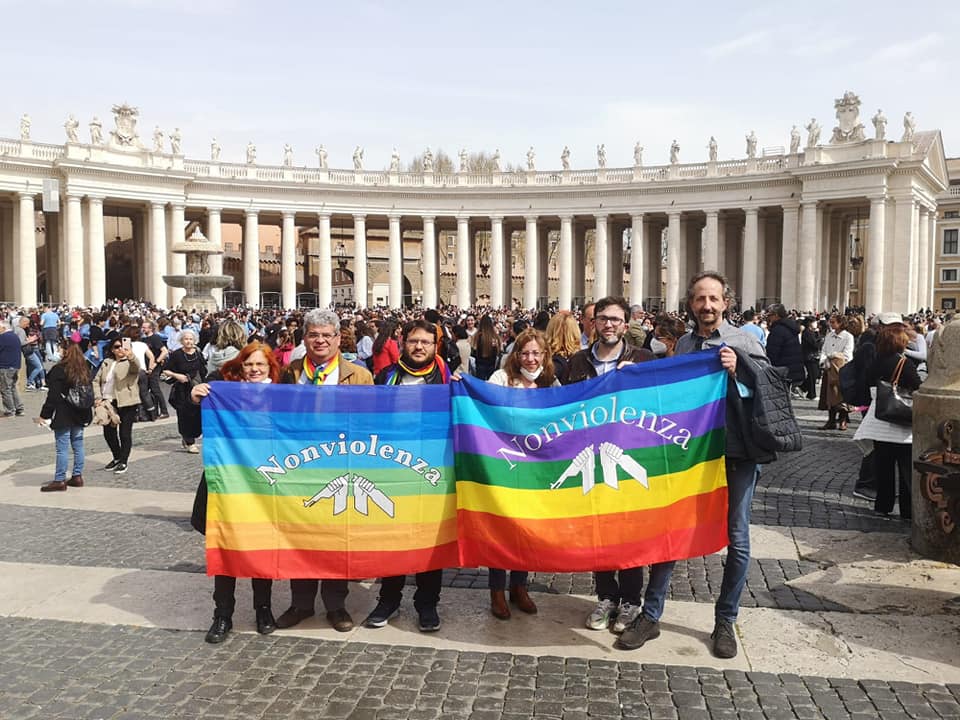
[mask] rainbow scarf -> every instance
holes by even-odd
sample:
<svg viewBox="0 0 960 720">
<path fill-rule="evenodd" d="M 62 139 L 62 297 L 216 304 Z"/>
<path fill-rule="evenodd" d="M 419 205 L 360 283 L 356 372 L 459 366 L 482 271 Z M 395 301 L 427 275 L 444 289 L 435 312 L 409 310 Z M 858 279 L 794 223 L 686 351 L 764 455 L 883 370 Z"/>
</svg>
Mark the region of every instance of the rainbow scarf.
<svg viewBox="0 0 960 720">
<path fill-rule="evenodd" d="M 416 369 L 412 368 L 406 364 L 402 356 L 398 362 L 386 369 L 384 385 L 395 385 L 402 384 L 402 375 L 404 374 L 416 377 L 423 377 L 428 384 L 445 384 L 450 382 L 450 373 L 447 365 L 440 356 L 436 356 L 432 362 L 422 368 Z"/>
<path fill-rule="evenodd" d="M 303 362 L 303 372 L 311 384 L 318 385 L 323 385 L 325 380 L 339 367 L 340 353 L 338 352 L 322 369 L 314 364 L 306 355 Z"/>
</svg>

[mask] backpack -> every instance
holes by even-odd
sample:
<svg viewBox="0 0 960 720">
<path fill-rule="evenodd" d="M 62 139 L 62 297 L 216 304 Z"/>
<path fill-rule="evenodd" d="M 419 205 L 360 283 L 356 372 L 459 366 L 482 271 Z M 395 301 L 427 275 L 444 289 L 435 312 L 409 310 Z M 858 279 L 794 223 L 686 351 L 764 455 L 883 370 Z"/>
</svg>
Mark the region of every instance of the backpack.
<svg viewBox="0 0 960 720">
<path fill-rule="evenodd" d="M 93 386 L 90 382 L 84 384 L 76 385 L 69 388 L 63 397 L 67 404 L 76 409 L 81 410 L 88 410 L 92 408 L 95 400 Z"/>
</svg>

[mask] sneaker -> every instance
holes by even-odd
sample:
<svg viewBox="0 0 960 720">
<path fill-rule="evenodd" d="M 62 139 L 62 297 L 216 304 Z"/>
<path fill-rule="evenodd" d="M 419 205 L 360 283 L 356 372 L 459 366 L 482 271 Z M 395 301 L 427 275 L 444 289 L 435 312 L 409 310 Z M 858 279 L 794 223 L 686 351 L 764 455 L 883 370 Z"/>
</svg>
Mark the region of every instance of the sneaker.
<svg viewBox="0 0 960 720">
<path fill-rule="evenodd" d="M 367 628 L 380 628 L 386 626 L 390 618 L 397 614 L 399 608 L 399 604 L 388 603 L 380 600 L 374 609 L 363 622 L 363 626 Z"/>
<path fill-rule="evenodd" d="M 15 412 L 15 415 L 18 417 L 24 416 L 25 415 L 25 411 L 24 409 L 20 409 Z"/>
<path fill-rule="evenodd" d="M 606 599 L 600 601 L 586 620 L 586 628 L 593 630 L 604 630 L 608 628 L 613 617 L 617 610 L 617 604 L 612 600 Z"/>
<path fill-rule="evenodd" d="M 419 619 L 419 627 L 420 631 L 425 633 L 430 632 L 434 632 L 440 629 L 441 623 L 439 615 L 435 606 L 430 606 L 418 609 Z"/>
<path fill-rule="evenodd" d="M 622 633 L 635 621 L 641 610 L 640 606 L 625 602 L 622 602 L 619 608 L 613 628 L 613 633 L 618 634 Z"/>
<path fill-rule="evenodd" d="M 113 472 L 118 475 L 125 474 L 127 470 L 127 464 L 120 462 L 114 467 Z"/>
<path fill-rule="evenodd" d="M 855 488 L 852 493 L 853 497 L 870 501 L 872 502 L 876 500 L 876 491 L 869 489 L 857 489 Z"/>
<path fill-rule="evenodd" d="M 632 650 L 640 648 L 648 641 L 659 637 L 660 633 L 659 622 L 652 620 L 641 613 L 634 621 L 622 634 L 615 643 L 615 647 L 626 650 Z"/>
<path fill-rule="evenodd" d="M 713 631 L 710 638 L 713 640 L 712 651 L 713 655 L 718 658 L 727 659 L 735 657 L 738 652 L 737 642 L 733 624 L 723 620 L 717 620 Z"/>
<path fill-rule="evenodd" d="M 120 464 L 118 460 L 114 459 L 112 459 L 104 468 L 104 470 L 113 470 Z"/>
<path fill-rule="evenodd" d="M 186 452 L 192 454 L 199 454 L 200 450 L 197 444 L 195 443 L 190 445 L 186 446 Z"/>
<path fill-rule="evenodd" d="M 26 385 L 25 387 L 25 391 L 28 392 L 34 392 L 38 389 L 31 385 Z"/>
</svg>

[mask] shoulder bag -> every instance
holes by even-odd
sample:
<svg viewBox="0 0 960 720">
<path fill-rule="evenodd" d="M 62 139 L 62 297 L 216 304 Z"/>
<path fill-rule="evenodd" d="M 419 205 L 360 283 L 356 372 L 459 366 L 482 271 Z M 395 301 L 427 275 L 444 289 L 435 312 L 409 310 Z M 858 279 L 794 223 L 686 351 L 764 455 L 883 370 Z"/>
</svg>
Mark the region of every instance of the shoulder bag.
<svg viewBox="0 0 960 720">
<path fill-rule="evenodd" d="M 912 394 L 902 390 L 899 386 L 899 381 L 906 358 L 902 355 L 890 381 L 879 380 L 877 384 L 875 415 L 878 419 L 895 424 L 905 426 L 912 426 Z"/>
</svg>

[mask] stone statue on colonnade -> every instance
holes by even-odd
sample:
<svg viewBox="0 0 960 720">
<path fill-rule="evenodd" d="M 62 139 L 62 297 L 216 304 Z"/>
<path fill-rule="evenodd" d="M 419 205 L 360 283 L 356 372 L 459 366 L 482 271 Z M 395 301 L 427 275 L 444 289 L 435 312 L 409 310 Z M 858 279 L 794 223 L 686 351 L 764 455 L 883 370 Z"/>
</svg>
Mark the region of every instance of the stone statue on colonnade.
<svg viewBox="0 0 960 720">
<path fill-rule="evenodd" d="M 155 126 L 153 133 L 153 151 L 157 153 L 163 153 L 164 134 L 159 126 Z"/>
<path fill-rule="evenodd" d="M 528 150 L 526 155 L 527 161 L 527 167 L 528 171 L 535 171 L 535 153 L 532 145 Z"/>
<path fill-rule="evenodd" d="M 757 138 L 754 131 L 752 129 L 750 134 L 746 136 L 746 152 L 748 158 L 756 158 L 757 152 Z"/>
<path fill-rule="evenodd" d="M 322 144 L 314 150 L 317 155 L 320 169 L 328 169 L 328 154 L 323 144 Z"/>
<path fill-rule="evenodd" d="M 352 158 L 355 171 L 360 171 L 363 169 L 362 164 L 363 159 L 364 151 L 362 147 L 358 145 L 356 147 Z"/>
<path fill-rule="evenodd" d="M 671 145 L 670 150 L 670 164 L 677 164 L 679 159 L 679 155 L 680 147 L 676 139 L 674 139 Z"/>
<path fill-rule="evenodd" d="M 568 146 L 564 146 L 560 157 L 563 170 L 570 170 L 570 151 Z"/>
<path fill-rule="evenodd" d="M 819 143 L 821 131 L 821 127 L 815 118 L 811 118 L 811 122 L 804 127 L 808 132 L 807 147 L 814 147 Z"/>
<path fill-rule="evenodd" d="M 838 124 L 832 131 L 831 144 L 851 142 L 861 142 L 865 140 L 864 126 L 859 121 L 859 109 L 861 102 L 858 96 L 851 91 L 846 91 L 841 99 L 835 99 L 835 107 Z"/>
<path fill-rule="evenodd" d="M 70 114 L 64 125 L 68 143 L 78 143 L 79 141 L 78 135 L 79 121 L 75 118 L 73 114 Z"/>
<path fill-rule="evenodd" d="M 171 153 L 174 155 L 181 155 L 181 144 L 182 138 L 180 128 L 176 127 L 170 137 L 171 145 Z"/>
<path fill-rule="evenodd" d="M 790 154 L 799 154 L 801 135 L 796 125 L 793 124 L 790 135 Z"/>
<path fill-rule="evenodd" d="M 708 144 L 709 160 L 711 162 L 716 162 L 718 155 L 718 145 L 716 140 L 714 136 L 711 136 Z"/>
<path fill-rule="evenodd" d="M 28 113 L 24 113 L 20 120 L 20 138 L 22 142 L 26 142 L 30 141 L 30 137 L 32 124 L 32 121 Z"/>
<path fill-rule="evenodd" d="M 633 156 L 634 154 L 634 167 L 642 167 L 642 154 L 644 149 L 638 140 L 634 147 Z"/>
<path fill-rule="evenodd" d="M 283 165 L 286 167 L 293 167 L 293 153 L 292 146 L 287 142 L 284 146 L 283 157 Z"/>
<path fill-rule="evenodd" d="M 428 146 L 425 151 L 422 159 L 423 173 L 428 174 L 432 173 L 434 169 L 434 160 L 432 152 Z"/>
<path fill-rule="evenodd" d="M 390 172 L 400 172 L 400 156 L 396 147 L 394 147 L 392 151 L 390 165 Z"/>
<path fill-rule="evenodd" d="M 211 161 L 219 161 L 221 152 L 221 147 L 214 136 L 211 141 Z"/>
<path fill-rule="evenodd" d="M 598 168 L 606 168 L 607 160 L 605 148 L 605 144 L 600 144 L 597 148 L 597 154 Z"/>
<path fill-rule="evenodd" d="M 495 172 L 501 172 L 501 156 L 499 148 L 496 148 L 492 158 L 493 167 Z"/>
<path fill-rule="evenodd" d="M 248 143 L 246 150 L 246 160 L 247 164 L 254 164 L 256 160 L 256 147 L 252 141 Z"/>
<path fill-rule="evenodd" d="M 873 116 L 872 123 L 875 128 L 875 139 L 884 141 L 886 132 L 887 118 L 882 114 L 882 109 L 878 109 L 877 113 Z"/>
<path fill-rule="evenodd" d="M 468 172 L 468 168 L 469 162 L 468 153 L 466 149 L 463 147 L 459 153 L 459 169 L 462 174 Z"/>
<path fill-rule="evenodd" d="M 905 115 L 903 121 L 904 131 L 901 142 L 911 142 L 914 140 L 916 129 L 916 123 L 915 119 L 909 110 Z"/>
<path fill-rule="evenodd" d="M 114 115 L 115 129 L 111 131 L 111 142 L 115 147 L 124 148 L 143 148 L 137 133 L 136 125 L 139 112 L 138 108 L 125 104 L 121 105 L 114 105 L 111 110 Z"/>
<path fill-rule="evenodd" d="M 98 117 L 94 116 L 92 120 L 89 124 L 90 141 L 92 145 L 101 145 L 103 140 L 102 129 L 102 124 Z"/>
</svg>

